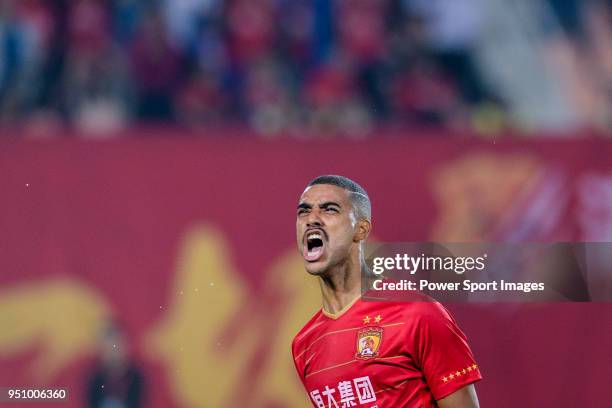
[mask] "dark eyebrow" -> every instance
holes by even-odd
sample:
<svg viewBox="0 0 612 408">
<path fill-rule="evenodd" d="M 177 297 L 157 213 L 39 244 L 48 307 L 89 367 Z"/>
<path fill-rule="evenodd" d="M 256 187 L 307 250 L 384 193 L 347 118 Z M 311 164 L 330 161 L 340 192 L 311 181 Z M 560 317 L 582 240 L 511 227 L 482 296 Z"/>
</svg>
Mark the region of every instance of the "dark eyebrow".
<svg viewBox="0 0 612 408">
<path fill-rule="evenodd" d="M 321 208 L 326 208 L 330 206 L 336 206 L 340 208 L 342 208 L 340 204 L 335 202 L 329 201 L 327 202 L 322 203 L 318 206 Z"/>
<path fill-rule="evenodd" d="M 298 204 L 297 209 L 311 209 L 312 207 L 313 206 L 309 204 L 304 202 L 302 202 Z"/>
</svg>

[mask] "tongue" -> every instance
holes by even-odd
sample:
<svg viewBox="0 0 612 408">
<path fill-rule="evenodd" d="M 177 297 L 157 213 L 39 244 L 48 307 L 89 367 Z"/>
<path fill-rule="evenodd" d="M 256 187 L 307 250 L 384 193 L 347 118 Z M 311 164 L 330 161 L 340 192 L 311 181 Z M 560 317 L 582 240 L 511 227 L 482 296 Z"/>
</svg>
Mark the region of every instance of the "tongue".
<svg viewBox="0 0 612 408">
<path fill-rule="evenodd" d="M 318 246 L 313 248 L 309 250 L 307 245 L 305 245 L 304 248 L 304 258 L 308 261 L 315 261 L 319 259 L 322 256 L 323 252 L 323 246 Z"/>
</svg>

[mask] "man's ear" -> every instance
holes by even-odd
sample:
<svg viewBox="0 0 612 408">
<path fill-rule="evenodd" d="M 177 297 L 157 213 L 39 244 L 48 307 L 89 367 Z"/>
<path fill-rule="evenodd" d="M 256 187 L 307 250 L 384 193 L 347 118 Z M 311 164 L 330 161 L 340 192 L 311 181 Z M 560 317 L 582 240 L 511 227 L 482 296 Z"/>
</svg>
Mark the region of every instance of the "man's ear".
<svg viewBox="0 0 612 408">
<path fill-rule="evenodd" d="M 371 223 L 369 220 L 365 219 L 360 219 L 357 224 L 357 227 L 356 232 L 354 238 L 354 242 L 358 242 L 365 241 L 367 238 L 371 230 Z"/>
</svg>

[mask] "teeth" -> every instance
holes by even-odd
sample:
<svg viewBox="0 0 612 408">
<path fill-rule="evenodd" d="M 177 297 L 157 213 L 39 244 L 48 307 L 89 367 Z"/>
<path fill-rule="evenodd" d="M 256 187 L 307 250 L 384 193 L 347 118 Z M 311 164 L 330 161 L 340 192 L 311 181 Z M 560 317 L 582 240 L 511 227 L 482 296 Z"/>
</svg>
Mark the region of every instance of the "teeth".
<svg viewBox="0 0 612 408">
<path fill-rule="evenodd" d="M 322 238 L 321 234 L 317 232 L 318 233 L 313 233 L 308 235 L 307 238 L 308 239 L 322 239 Z"/>
</svg>

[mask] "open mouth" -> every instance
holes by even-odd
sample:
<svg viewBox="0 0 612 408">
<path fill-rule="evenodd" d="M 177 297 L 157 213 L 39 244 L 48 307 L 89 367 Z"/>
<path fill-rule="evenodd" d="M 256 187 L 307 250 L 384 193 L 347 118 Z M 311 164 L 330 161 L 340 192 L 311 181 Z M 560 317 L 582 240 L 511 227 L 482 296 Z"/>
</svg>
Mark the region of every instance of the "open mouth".
<svg viewBox="0 0 612 408">
<path fill-rule="evenodd" d="M 307 233 L 305 238 L 305 242 L 303 250 L 304 257 L 307 261 L 312 262 L 317 261 L 323 255 L 324 251 L 324 245 L 323 232 L 319 230 L 315 230 Z"/>
</svg>

